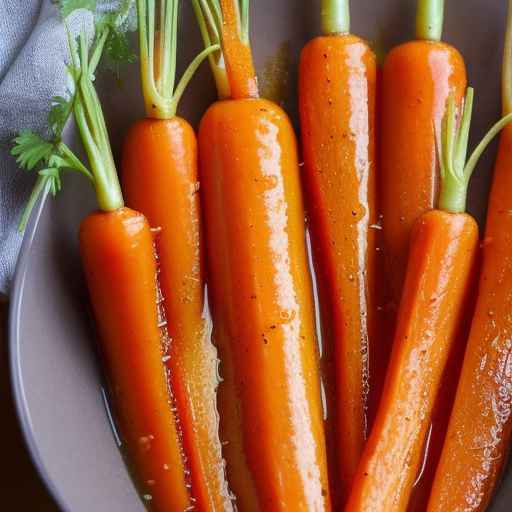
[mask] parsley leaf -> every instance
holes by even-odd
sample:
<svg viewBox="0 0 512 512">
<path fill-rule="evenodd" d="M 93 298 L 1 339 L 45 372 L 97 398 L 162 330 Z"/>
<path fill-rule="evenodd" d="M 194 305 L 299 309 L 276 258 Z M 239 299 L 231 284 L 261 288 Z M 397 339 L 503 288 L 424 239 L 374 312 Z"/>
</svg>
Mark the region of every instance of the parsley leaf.
<svg viewBox="0 0 512 512">
<path fill-rule="evenodd" d="M 52 97 L 51 108 L 48 117 L 49 126 L 55 138 L 60 139 L 62 132 L 67 121 L 72 112 L 73 106 L 73 97 L 71 94 L 69 99 L 59 96 Z"/>
<path fill-rule="evenodd" d="M 21 132 L 14 140 L 15 144 L 11 151 L 11 154 L 16 157 L 16 160 L 19 166 L 27 170 L 31 170 L 40 163 L 48 162 L 54 150 L 54 144 L 46 140 L 39 135 L 29 130 Z"/>
<path fill-rule="evenodd" d="M 129 64 L 135 62 L 136 56 L 132 50 L 126 34 L 116 29 L 111 29 L 104 48 L 104 62 L 106 68 L 118 74 L 119 72 L 119 67 L 124 64 Z"/>
</svg>

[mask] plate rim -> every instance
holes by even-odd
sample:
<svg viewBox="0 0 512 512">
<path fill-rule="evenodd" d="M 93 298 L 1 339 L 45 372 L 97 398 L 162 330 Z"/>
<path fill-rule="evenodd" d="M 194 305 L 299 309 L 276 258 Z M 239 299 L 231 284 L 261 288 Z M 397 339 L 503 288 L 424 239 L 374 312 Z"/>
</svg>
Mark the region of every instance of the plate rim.
<svg viewBox="0 0 512 512">
<path fill-rule="evenodd" d="M 70 512 L 63 497 L 57 488 L 46 467 L 36 441 L 24 388 L 21 369 L 20 348 L 21 309 L 23 299 L 29 256 L 32 249 L 40 220 L 50 192 L 46 189 L 36 205 L 24 234 L 16 265 L 10 293 L 10 298 L 7 319 L 7 342 L 9 373 L 9 377 L 14 404 L 23 439 L 31 460 L 38 475 L 46 489 L 60 510 L 64 512 Z"/>
</svg>

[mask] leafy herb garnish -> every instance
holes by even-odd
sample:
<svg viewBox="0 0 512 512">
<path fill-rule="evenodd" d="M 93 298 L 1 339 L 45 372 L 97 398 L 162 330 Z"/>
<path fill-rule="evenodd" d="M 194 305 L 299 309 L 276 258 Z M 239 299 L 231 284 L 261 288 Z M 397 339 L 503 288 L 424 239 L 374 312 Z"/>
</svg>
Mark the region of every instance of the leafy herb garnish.
<svg viewBox="0 0 512 512">
<path fill-rule="evenodd" d="M 39 196 L 46 191 L 55 196 L 61 189 L 61 170 L 80 172 L 96 185 L 95 174 L 88 169 L 62 140 L 62 134 L 67 121 L 77 107 L 82 114 L 85 108 L 76 97 L 85 93 L 79 89 L 94 81 L 94 72 L 104 52 L 111 65 L 132 61 L 131 52 L 123 27 L 134 0 L 122 0 L 118 10 L 109 12 L 97 13 L 95 0 L 59 0 L 57 4 L 64 19 L 77 9 L 88 9 L 95 13 L 95 35 L 92 45 L 90 59 L 87 55 L 87 43 L 83 33 L 78 40 L 79 54 L 76 53 L 75 45 L 68 31 L 68 41 L 72 63 L 67 67 L 74 84 L 73 90 L 68 92 L 67 97 L 55 96 L 51 101 L 51 106 L 48 116 L 49 136 L 45 138 L 30 130 L 21 131 L 14 141 L 14 146 L 11 151 L 19 166 L 26 171 L 36 171 L 38 175 L 36 183 L 20 219 L 19 230 L 23 231 Z M 95 103 L 95 97 L 91 95 L 90 86 L 85 86 L 88 102 Z"/>
</svg>

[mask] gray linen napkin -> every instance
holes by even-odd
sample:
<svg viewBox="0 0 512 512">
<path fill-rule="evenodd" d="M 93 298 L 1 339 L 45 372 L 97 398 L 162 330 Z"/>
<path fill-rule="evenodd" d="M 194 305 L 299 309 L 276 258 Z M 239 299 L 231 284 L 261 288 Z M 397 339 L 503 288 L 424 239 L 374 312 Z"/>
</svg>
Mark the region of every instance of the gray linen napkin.
<svg viewBox="0 0 512 512">
<path fill-rule="evenodd" d="M 20 214 L 35 179 L 36 175 L 18 169 L 14 159 L 9 153 L 13 136 L 21 129 L 45 130 L 51 97 L 64 94 L 69 83 L 65 65 L 68 55 L 68 48 L 66 31 L 55 6 L 50 0 L 0 0 L 0 294 L 8 292 L 22 238 L 17 229 Z M 92 23 L 92 14 L 82 10 L 74 13 L 68 18 L 67 23 L 72 33 L 76 33 L 83 28 L 90 30 Z"/>
</svg>

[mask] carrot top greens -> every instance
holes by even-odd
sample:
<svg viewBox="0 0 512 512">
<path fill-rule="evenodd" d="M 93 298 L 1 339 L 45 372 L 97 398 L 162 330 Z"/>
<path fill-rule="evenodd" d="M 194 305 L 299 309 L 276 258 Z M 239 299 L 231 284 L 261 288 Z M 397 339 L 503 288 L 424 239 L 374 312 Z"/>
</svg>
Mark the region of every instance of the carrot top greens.
<svg viewBox="0 0 512 512">
<path fill-rule="evenodd" d="M 220 47 L 218 44 L 209 44 L 191 63 L 176 86 L 176 60 L 178 21 L 178 8 L 179 0 L 159 0 L 159 9 L 156 8 L 157 0 L 137 0 L 141 62 L 142 83 L 147 115 L 153 117 L 165 119 L 173 117 L 176 113 L 177 107 L 183 93 L 198 67 L 208 55 L 219 51 Z"/>
<path fill-rule="evenodd" d="M 321 7 L 321 18 L 322 32 L 326 35 L 333 34 L 350 33 L 350 13 L 349 0 L 322 0 Z"/>
<path fill-rule="evenodd" d="M 93 84 L 95 72 L 103 53 L 108 54 L 112 62 L 130 62 L 128 56 L 130 52 L 126 39 L 126 35 L 121 33 L 121 26 L 126 19 L 132 4 L 132 0 L 124 0 L 118 10 L 95 15 L 95 34 L 90 46 L 85 32 L 81 33 L 76 42 L 68 35 L 71 62 L 68 66 L 68 71 L 72 81 L 72 88 L 66 97 L 58 96 L 53 98 L 48 118 L 48 130 L 49 134 L 47 138 L 29 130 L 22 131 L 14 140 L 14 146 L 10 153 L 15 156 L 20 167 L 29 171 L 37 171 L 38 178 L 20 219 L 19 228 L 23 232 L 31 212 L 39 196 L 47 190 L 55 196 L 61 189 L 61 170 L 74 171 L 86 176 L 95 187 L 100 209 L 107 211 L 114 210 L 123 206 L 123 199 L 111 150 L 106 126 L 100 103 Z M 71 114 L 73 114 L 90 164 L 90 168 L 83 164 L 80 160 L 62 140 L 62 133 Z M 59 4 L 62 16 L 67 16 L 76 9 L 81 8 L 93 9 L 97 6 L 93 0 L 62 0 Z"/>
<path fill-rule="evenodd" d="M 441 176 L 441 188 L 438 207 L 443 210 L 454 213 L 465 212 L 469 182 L 480 157 L 493 139 L 506 125 L 512 122 L 512 113 L 505 116 L 494 125 L 484 137 L 467 160 L 467 155 L 473 103 L 474 90 L 468 87 L 464 104 L 461 108 L 462 114 L 460 125 L 457 127 L 457 114 L 454 100 L 452 96 L 449 98 L 447 112 L 443 121 L 439 151 L 439 157 Z"/>
<path fill-rule="evenodd" d="M 258 84 L 251 51 L 249 32 L 249 0 L 192 0 L 202 35 L 206 45 L 212 41 L 221 42 L 222 53 L 218 53 L 210 62 L 217 85 L 220 98 L 230 97 L 231 99 L 254 98 L 259 97 Z"/>
<path fill-rule="evenodd" d="M 219 0 L 192 0 L 192 4 L 196 15 L 205 47 L 213 45 L 221 45 L 222 39 L 222 14 Z M 230 95 L 230 89 L 224 57 L 220 47 L 217 51 L 213 52 L 209 55 L 209 62 L 214 77 L 219 98 L 228 98 Z M 245 24 L 247 25 L 245 29 L 248 37 L 248 14 L 247 12 Z"/>
<path fill-rule="evenodd" d="M 442 37 L 444 18 L 444 0 L 418 0 L 416 24 L 416 39 L 436 41 L 440 41 Z"/>
</svg>

